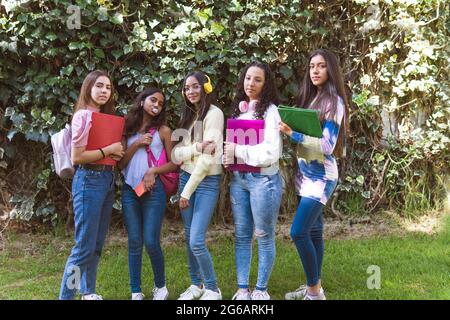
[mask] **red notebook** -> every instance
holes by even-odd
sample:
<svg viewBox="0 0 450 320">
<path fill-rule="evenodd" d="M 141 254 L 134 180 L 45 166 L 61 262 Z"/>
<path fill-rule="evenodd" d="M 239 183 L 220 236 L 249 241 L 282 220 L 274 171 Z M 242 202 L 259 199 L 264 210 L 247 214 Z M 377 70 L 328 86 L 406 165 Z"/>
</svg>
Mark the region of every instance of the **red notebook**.
<svg viewBox="0 0 450 320">
<path fill-rule="evenodd" d="M 264 130 L 265 120 L 249 120 L 227 119 L 226 141 L 235 143 L 239 145 L 255 145 L 263 142 L 264 138 Z M 228 170 L 233 171 L 249 172 L 260 173 L 261 168 L 239 163 L 238 161 L 243 161 L 240 159 L 235 158 L 235 164 L 228 166 Z"/>
<path fill-rule="evenodd" d="M 104 147 L 116 142 L 121 142 L 125 121 L 124 117 L 106 114 L 105 113 L 93 112 L 92 115 L 92 125 L 89 134 L 86 150 L 97 150 Z M 116 161 L 109 157 L 104 158 L 95 162 L 96 164 L 111 165 L 116 165 Z"/>
</svg>

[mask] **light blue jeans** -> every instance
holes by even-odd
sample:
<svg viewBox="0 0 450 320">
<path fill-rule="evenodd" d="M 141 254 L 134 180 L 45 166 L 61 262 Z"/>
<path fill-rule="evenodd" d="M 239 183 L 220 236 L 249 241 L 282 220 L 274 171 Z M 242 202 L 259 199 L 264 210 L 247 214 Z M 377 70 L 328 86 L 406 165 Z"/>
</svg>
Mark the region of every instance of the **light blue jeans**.
<svg viewBox="0 0 450 320">
<path fill-rule="evenodd" d="M 115 176 L 113 171 L 97 171 L 78 168 L 75 173 L 72 185 L 73 204 L 75 228 L 75 244 L 67 261 L 62 280 L 59 297 L 60 300 L 65 300 L 74 299 L 77 289 L 79 290 L 82 295 L 91 294 L 96 292 L 96 280 L 97 268 L 108 229 L 114 201 L 114 196 Z"/>
<path fill-rule="evenodd" d="M 189 271 L 192 284 L 199 286 L 204 282 L 206 289 L 217 291 L 217 282 L 212 259 L 205 243 L 205 236 L 218 199 L 220 189 L 221 175 L 211 175 L 205 177 L 192 195 L 189 200 L 189 207 L 181 211 L 181 215 L 183 220 L 188 253 Z M 188 172 L 181 170 L 179 187 L 180 193 L 189 179 L 190 175 Z"/>
<path fill-rule="evenodd" d="M 238 288 L 249 288 L 249 278 L 252 255 L 252 239 L 254 233 L 258 243 L 258 274 L 256 286 L 256 290 L 267 290 L 268 283 L 272 270 L 276 254 L 275 237 L 275 228 L 281 203 L 282 193 L 282 182 L 279 173 L 272 175 L 263 175 L 256 173 L 247 173 L 233 172 L 230 189 L 231 203 L 235 227 L 236 239 L 235 247 L 237 278 Z"/>
<path fill-rule="evenodd" d="M 122 205 L 125 224 L 128 235 L 128 257 L 130 280 L 131 292 L 136 293 L 141 292 L 142 251 L 144 244 L 147 252 L 150 258 L 154 276 L 154 283 L 156 287 L 161 288 L 165 286 L 165 277 L 164 258 L 160 243 L 161 229 L 165 210 L 166 196 L 163 185 L 159 177 L 157 177 L 152 191 L 144 193 L 141 197 L 138 197 L 135 192 L 128 184 L 124 183 L 122 190 Z"/>
</svg>

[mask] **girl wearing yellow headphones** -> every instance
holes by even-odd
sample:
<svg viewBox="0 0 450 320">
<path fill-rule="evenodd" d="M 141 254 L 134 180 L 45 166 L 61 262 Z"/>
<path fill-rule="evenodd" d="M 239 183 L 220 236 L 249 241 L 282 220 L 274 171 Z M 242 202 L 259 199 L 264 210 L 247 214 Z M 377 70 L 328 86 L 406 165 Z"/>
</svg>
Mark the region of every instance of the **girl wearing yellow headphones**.
<svg viewBox="0 0 450 320">
<path fill-rule="evenodd" d="M 180 197 L 179 204 L 184 225 L 187 245 L 190 278 L 192 285 L 180 295 L 179 300 L 221 300 L 222 296 L 217 284 L 212 260 L 205 243 L 205 236 L 219 196 L 222 168 L 221 163 L 223 143 L 224 116 L 222 110 L 213 104 L 211 94 L 213 90 L 211 82 L 208 76 L 201 72 L 192 72 L 187 75 L 183 83 L 183 97 L 185 102 L 179 127 L 186 130 L 186 135 L 182 137 L 182 141 L 174 147 L 172 161 L 181 164 L 180 181 L 179 187 Z"/>
</svg>

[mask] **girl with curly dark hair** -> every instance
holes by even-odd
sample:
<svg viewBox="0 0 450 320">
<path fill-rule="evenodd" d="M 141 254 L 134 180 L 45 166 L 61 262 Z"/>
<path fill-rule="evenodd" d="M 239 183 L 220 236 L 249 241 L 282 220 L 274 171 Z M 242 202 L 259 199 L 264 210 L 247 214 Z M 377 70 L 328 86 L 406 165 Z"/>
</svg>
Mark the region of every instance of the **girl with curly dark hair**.
<svg viewBox="0 0 450 320">
<path fill-rule="evenodd" d="M 230 189 L 231 203 L 235 227 L 236 241 L 235 247 L 238 290 L 232 299 L 241 300 L 269 300 L 270 296 L 267 290 L 269 280 L 275 259 L 275 228 L 281 202 L 282 190 L 282 183 L 279 171 L 279 159 L 282 152 L 282 142 L 279 129 L 280 116 L 276 105 L 279 101 L 274 76 L 267 64 L 254 62 L 246 66 L 241 73 L 234 102 L 234 111 L 232 117 L 239 120 L 264 120 L 264 138 L 261 143 L 254 145 L 239 145 L 226 141 L 224 152 L 224 165 L 228 166 L 234 164 L 236 158 L 238 162 L 243 163 L 256 169 L 247 171 L 233 171 Z M 251 292 L 249 288 L 249 277 L 252 254 L 252 239 L 254 233 L 258 243 L 258 276 L 255 290 Z"/>
</svg>

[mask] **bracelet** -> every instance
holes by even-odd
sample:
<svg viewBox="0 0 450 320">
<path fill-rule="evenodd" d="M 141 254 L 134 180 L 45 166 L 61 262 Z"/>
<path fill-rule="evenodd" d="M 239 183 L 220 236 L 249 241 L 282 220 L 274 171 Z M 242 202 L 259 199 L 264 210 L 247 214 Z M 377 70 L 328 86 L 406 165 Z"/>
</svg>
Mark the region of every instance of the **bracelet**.
<svg viewBox="0 0 450 320">
<path fill-rule="evenodd" d="M 104 151 L 103 152 L 102 148 L 97 149 L 102 153 L 103 159 L 106 157 Z"/>
</svg>

